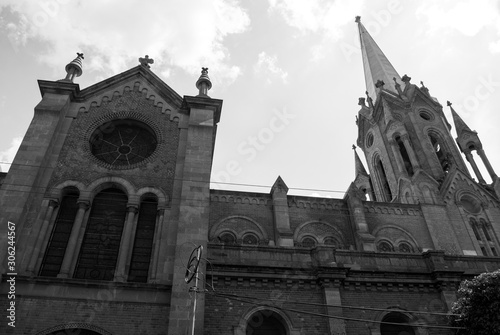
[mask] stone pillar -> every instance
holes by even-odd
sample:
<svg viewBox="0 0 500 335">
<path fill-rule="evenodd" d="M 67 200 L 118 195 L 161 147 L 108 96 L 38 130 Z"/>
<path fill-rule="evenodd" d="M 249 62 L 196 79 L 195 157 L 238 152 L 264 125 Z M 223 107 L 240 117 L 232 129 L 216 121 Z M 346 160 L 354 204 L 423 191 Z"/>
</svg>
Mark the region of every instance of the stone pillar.
<svg viewBox="0 0 500 335">
<path fill-rule="evenodd" d="M 35 275 L 34 271 L 41 251 L 42 246 L 45 240 L 46 233 L 47 233 L 54 210 L 58 205 L 57 200 L 50 199 L 46 208 L 46 212 L 39 231 L 37 240 L 35 245 L 31 253 L 30 261 L 28 266 L 27 271 L 29 275 Z"/>
<path fill-rule="evenodd" d="M 138 205 L 128 204 L 127 207 L 127 216 L 125 221 L 125 225 L 121 240 L 117 264 L 114 277 L 115 281 L 123 282 L 127 281 L 128 273 L 128 262 L 129 256 L 133 248 L 134 224 L 136 215 L 138 211 Z"/>
<path fill-rule="evenodd" d="M 42 98 L 41 102 L 35 107 L 33 118 L 26 133 L 0 190 L 0 273 L 5 273 L 6 260 L 8 248 L 7 222 L 10 221 L 16 224 L 17 255 L 20 261 L 23 256 L 28 260 L 29 246 L 35 245 L 38 237 L 33 233 L 32 224 L 36 219 L 42 209 L 34 204 L 41 204 L 44 196 L 40 190 L 45 190 L 56 167 L 61 149 L 69 128 L 75 117 L 68 117 L 71 112 L 71 105 L 80 92 L 77 84 L 61 82 L 54 82 L 39 80 L 38 82 Z"/>
<path fill-rule="evenodd" d="M 162 227 L 164 216 L 165 209 L 158 209 L 157 214 L 155 228 L 154 240 L 153 245 L 152 258 L 151 265 L 149 273 L 149 282 L 154 283 L 156 282 L 157 269 L 159 256 L 160 244 L 162 231 Z"/>
<path fill-rule="evenodd" d="M 481 148 L 479 149 L 477 149 L 478 154 L 482 160 L 490 176 L 493 181 L 498 177 L 492 167 L 483 149 Z"/>
<path fill-rule="evenodd" d="M 63 260 L 58 276 L 60 278 L 68 278 L 69 276 L 70 269 L 77 247 L 77 243 L 80 233 L 85 214 L 89 206 L 89 201 L 78 201 L 78 208 L 72 228 Z"/>
<path fill-rule="evenodd" d="M 389 143 L 396 161 L 397 167 L 398 167 L 398 171 L 405 176 L 408 176 L 406 169 L 405 169 L 403 160 L 400 152 L 398 143 L 394 140 L 390 138 Z"/>
<path fill-rule="evenodd" d="M 408 134 L 404 134 L 406 135 L 401 136 L 407 152 L 409 156 L 414 171 L 417 171 L 415 170 L 420 169 L 420 164 L 419 166 L 418 160 L 416 156 L 412 146 L 411 145 Z"/>
<path fill-rule="evenodd" d="M 185 277 L 187 263 L 194 248 L 201 245 L 204 253 L 201 258 L 206 257 L 206 250 L 209 228 L 210 190 L 209 186 L 217 122 L 219 121 L 222 101 L 202 96 L 193 97 L 185 96 L 183 103 L 184 109 L 180 112 L 184 114 L 181 122 L 182 130 L 176 170 L 175 198 L 172 203 L 172 211 L 169 231 L 176 232 L 174 244 L 169 249 L 173 258 L 172 281 L 172 286 L 170 306 L 168 330 L 167 334 L 192 334 L 192 324 L 195 319 L 194 335 L 203 335 L 205 301 L 204 294 L 196 294 L 196 312 L 194 308 L 193 293 L 188 291 L 195 283 L 186 284 Z M 202 259 L 199 265 L 199 273 L 205 273 L 206 264 Z M 204 282 L 199 280 L 199 289 L 203 288 Z"/>
<path fill-rule="evenodd" d="M 474 160 L 471 152 L 470 151 L 466 151 L 465 154 L 467 161 L 470 163 L 473 170 L 480 183 L 485 183 L 485 181 L 482 176 Z"/>
<path fill-rule="evenodd" d="M 367 251 L 376 251 L 375 244 L 374 245 L 375 238 L 369 231 L 364 211 L 364 206 L 362 202 L 359 198 L 357 194 L 357 189 L 355 185 L 351 183 L 351 186 L 348 190 L 346 198 L 353 224 L 355 225 L 356 235 L 356 241 L 358 250 Z"/>
<path fill-rule="evenodd" d="M 290 227 L 289 213 L 288 206 L 287 196 L 288 188 L 280 176 L 278 178 L 271 189 L 271 193 L 273 204 L 273 208 L 275 240 L 275 244 L 278 246 L 294 246 L 293 236 L 293 232 Z"/>
<path fill-rule="evenodd" d="M 330 305 L 327 309 L 327 315 L 332 316 L 343 317 L 343 312 L 341 307 L 332 307 L 335 306 L 341 306 L 342 304 L 339 286 L 328 285 L 323 287 L 325 298 L 325 304 Z M 345 320 L 338 318 L 328 318 L 329 330 L 329 335 L 346 335 L 346 329 Z"/>
</svg>

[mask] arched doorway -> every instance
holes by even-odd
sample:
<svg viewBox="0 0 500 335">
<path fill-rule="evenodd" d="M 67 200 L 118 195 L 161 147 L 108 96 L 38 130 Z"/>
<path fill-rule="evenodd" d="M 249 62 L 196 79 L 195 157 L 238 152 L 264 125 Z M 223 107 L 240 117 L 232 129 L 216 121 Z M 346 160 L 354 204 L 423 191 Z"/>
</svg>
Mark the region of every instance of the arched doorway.
<svg viewBox="0 0 500 335">
<path fill-rule="evenodd" d="M 73 328 L 69 329 L 62 329 L 51 333 L 48 335 L 101 335 L 100 333 L 86 329 L 76 328 Z"/>
<path fill-rule="evenodd" d="M 380 331 L 381 335 L 415 335 L 413 328 L 409 324 L 409 318 L 405 315 L 401 313 L 397 312 L 391 312 L 384 316 L 382 323 L 380 327 Z"/>
<path fill-rule="evenodd" d="M 281 316 L 277 313 L 273 311 L 267 310 L 260 310 L 251 315 L 247 323 L 246 331 L 246 335 L 288 335 L 286 324 Z"/>
</svg>

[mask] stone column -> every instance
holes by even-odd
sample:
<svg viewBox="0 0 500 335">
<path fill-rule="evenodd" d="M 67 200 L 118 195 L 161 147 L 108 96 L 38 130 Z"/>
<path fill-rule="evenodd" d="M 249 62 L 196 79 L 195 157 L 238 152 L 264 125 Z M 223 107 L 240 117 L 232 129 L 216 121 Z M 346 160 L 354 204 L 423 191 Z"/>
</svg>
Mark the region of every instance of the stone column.
<svg viewBox="0 0 500 335">
<path fill-rule="evenodd" d="M 390 138 L 389 143 L 390 145 L 394 155 L 398 169 L 398 171 L 402 174 L 406 176 L 408 175 L 406 170 L 404 166 L 404 162 L 402 161 L 402 157 L 400 152 L 398 143 L 395 140 L 391 139 Z"/>
<path fill-rule="evenodd" d="M 128 257 L 133 247 L 133 242 L 132 238 L 135 218 L 138 211 L 138 206 L 130 204 L 127 207 L 127 215 L 124 230 L 121 239 L 120 247 L 118 257 L 117 265 L 114 277 L 116 281 L 125 282 L 128 276 L 127 269 L 127 263 Z"/>
<path fill-rule="evenodd" d="M 156 278 L 158 262 L 160 246 L 161 237 L 162 231 L 162 227 L 164 216 L 165 209 L 158 209 L 157 214 L 155 228 L 154 241 L 153 245 L 152 258 L 151 265 L 149 273 L 149 282 L 156 282 Z"/>
<path fill-rule="evenodd" d="M 37 238 L 36 243 L 32 251 L 30 261 L 28 266 L 27 271 L 30 275 L 34 275 L 34 273 L 38 258 L 40 254 L 45 238 L 54 210 L 58 205 L 58 201 L 52 199 L 48 201 L 48 205 L 46 208 L 46 212 Z"/>
<path fill-rule="evenodd" d="M 420 168 L 417 157 L 416 156 L 412 146 L 411 145 L 408 134 L 404 134 L 406 135 L 401 136 L 407 152 L 409 156 L 414 171 L 415 171 Z"/>
<path fill-rule="evenodd" d="M 293 233 L 290 227 L 290 223 L 289 216 L 287 196 L 288 188 L 284 182 L 281 177 L 278 177 L 271 189 L 271 193 L 273 204 L 273 209 L 275 238 L 275 242 L 277 246 L 294 246 Z"/>
<path fill-rule="evenodd" d="M 84 218 L 86 212 L 89 207 L 89 201 L 78 201 L 78 208 L 74 223 L 73 224 L 65 253 L 62 263 L 61 268 L 58 275 L 59 278 L 68 278 L 69 276 L 70 268 L 76 251 L 78 239 Z"/>
<path fill-rule="evenodd" d="M 343 312 L 341 307 L 333 307 L 334 306 L 341 306 L 342 304 L 339 287 L 337 286 L 330 285 L 324 286 L 325 304 L 332 306 L 332 307 L 327 307 L 327 312 L 329 316 L 336 316 L 341 317 L 343 316 Z M 346 329 L 345 320 L 338 318 L 328 318 L 329 330 L 329 335 L 346 335 Z"/>
<path fill-rule="evenodd" d="M 479 149 L 477 149 L 478 154 L 482 160 L 490 176 L 493 181 L 498 177 L 492 167 L 483 149 L 481 148 Z"/>
<path fill-rule="evenodd" d="M 471 152 L 470 151 L 466 151 L 465 154 L 467 160 L 471 165 L 477 178 L 480 183 L 485 183 L 485 181 L 482 176 L 474 160 Z"/>
</svg>

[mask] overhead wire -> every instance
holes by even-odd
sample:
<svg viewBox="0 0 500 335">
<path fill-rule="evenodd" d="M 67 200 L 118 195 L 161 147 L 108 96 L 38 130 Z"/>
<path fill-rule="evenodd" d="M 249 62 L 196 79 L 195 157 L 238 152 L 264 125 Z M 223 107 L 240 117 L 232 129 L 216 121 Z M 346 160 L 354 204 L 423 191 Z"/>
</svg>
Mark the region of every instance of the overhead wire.
<svg viewBox="0 0 500 335">
<path fill-rule="evenodd" d="M 352 321 L 370 323 L 386 324 L 397 325 L 407 325 L 413 327 L 431 328 L 442 329 L 466 329 L 462 327 L 458 327 L 439 325 L 415 324 L 408 323 L 408 324 L 401 323 L 397 323 L 366 319 L 346 317 L 334 315 L 312 312 L 301 310 L 293 309 L 288 307 L 278 306 L 271 304 L 262 303 L 258 303 L 242 298 L 236 297 L 232 297 L 220 296 L 221 297 L 257 306 L 269 307 L 291 312 L 329 318 L 339 319 L 347 321 Z M 219 293 L 211 292 L 207 292 L 207 293 L 215 296 L 219 296 Z"/>
</svg>

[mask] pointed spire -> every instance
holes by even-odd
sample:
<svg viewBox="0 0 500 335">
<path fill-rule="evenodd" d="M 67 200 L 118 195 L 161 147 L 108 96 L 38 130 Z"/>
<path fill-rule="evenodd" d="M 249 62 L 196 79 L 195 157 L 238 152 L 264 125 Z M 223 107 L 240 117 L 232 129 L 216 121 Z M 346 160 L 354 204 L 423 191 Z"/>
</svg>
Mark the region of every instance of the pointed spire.
<svg viewBox="0 0 500 335">
<path fill-rule="evenodd" d="M 460 138 L 464 131 L 471 132 L 473 132 L 463 120 L 455 111 L 452 106 L 452 103 L 448 100 L 446 105 L 450 107 L 455 126 L 458 138 L 459 136 Z"/>
<path fill-rule="evenodd" d="M 356 150 L 356 146 L 352 144 L 352 148 L 354 152 L 355 158 L 355 178 L 359 175 L 361 174 L 362 175 L 368 176 L 368 174 L 365 169 L 364 166 L 359 157 Z"/>
<path fill-rule="evenodd" d="M 370 95 L 376 100 L 378 91 L 375 85 L 376 81 L 383 81 L 385 85 L 382 88 L 397 92 L 393 79 L 394 78 L 400 81 L 402 81 L 400 76 L 379 47 L 367 31 L 361 22 L 360 16 L 356 16 L 356 21 L 358 25 L 362 55 L 363 64 L 365 76 L 366 88 Z M 403 85 L 403 91 L 404 89 L 404 83 Z"/>
</svg>

